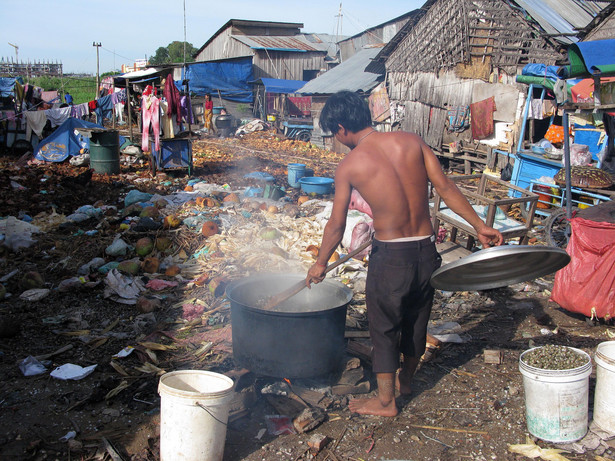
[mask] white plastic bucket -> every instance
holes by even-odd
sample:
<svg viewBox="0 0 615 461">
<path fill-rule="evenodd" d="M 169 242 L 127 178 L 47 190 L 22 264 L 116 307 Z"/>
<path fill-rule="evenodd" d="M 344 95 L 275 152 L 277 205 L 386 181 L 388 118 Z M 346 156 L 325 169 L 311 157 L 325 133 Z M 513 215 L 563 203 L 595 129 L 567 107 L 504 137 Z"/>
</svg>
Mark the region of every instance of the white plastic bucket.
<svg viewBox="0 0 615 461">
<path fill-rule="evenodd" d="M 575 348 L 569 348 L 586 357 L 587 363 L 579 367 L 567 370 L 546 370 L 533 367 L 524 362 L 524 356 L 533 349 L 529 349 L 521 354 L 519 361 L 519 368 L 523 378 L 526 407 L 526 418 L 528 431 L 533 435 L 543 440 L 556 443 L 565 442 L 570 442 L 581 439 L 588 431 L 588 417 L 589 377 L 592 371 L 591 357 L 583 351 Z"/>
<path fill-rule="evenodd" d="M 609 432 L 615 432 L 615 341 L 609 341 L 598 344 L 595 355 L 596 371 L 596 382 L 594 398 L 594 408 L 593 421 L 602 429 Z"/>
<path fill-rule="evenodd" d="M 226 376 L 212 372 L 197 370 L 185 370 L 167 373 L 161 376 L 158 389 L 161 399 L 160 454 L 161 461 L 222 461 L 226 435 L 226 426 L 228 419 L 229 405 L 233 395 L 233 381 Z"/>
</svg>

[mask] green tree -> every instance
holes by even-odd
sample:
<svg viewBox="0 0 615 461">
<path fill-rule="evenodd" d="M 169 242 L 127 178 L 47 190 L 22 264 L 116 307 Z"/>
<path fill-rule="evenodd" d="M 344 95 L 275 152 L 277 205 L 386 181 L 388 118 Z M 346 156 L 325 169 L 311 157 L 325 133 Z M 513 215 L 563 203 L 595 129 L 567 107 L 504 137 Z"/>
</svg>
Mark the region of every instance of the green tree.
<svg viewBox="0 0 615 461">
<path fill-rule="evenodd" d="M 148 60 L 151 65 L 157 65 L 175 63 L 184 63 L 184 41 L 174 41 L 166 47 L 159 47 L 156 51 L 153 57 Z M 186 53 L 186 62 L 194 62 L 193 54 L 199 51 L 191 44 L 187 42 L 185 43 Z"/>
<path fill-rule="evenodd" d="M 169 54 L 168 49 L 164 47 L 159 47 L 156 51 L 154 55 L 154 56 L 149 59 L 149 63 L 152 65 L 158 65 L 170 63 Z"/>
</svg>

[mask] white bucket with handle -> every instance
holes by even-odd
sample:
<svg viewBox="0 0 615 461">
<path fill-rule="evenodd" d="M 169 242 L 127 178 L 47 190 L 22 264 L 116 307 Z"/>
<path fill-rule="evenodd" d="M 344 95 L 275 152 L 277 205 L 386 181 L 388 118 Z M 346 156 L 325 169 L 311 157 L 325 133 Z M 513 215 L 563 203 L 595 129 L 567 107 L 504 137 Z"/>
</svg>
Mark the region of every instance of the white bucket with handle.
<svg viewBox="0 0 615 461">
<path fill-rule="evenodd" d="M 160 461 L 222 461 L 224 451 L 229 407 L 233 394 L 233 380 L 224 375 L 212 372 L 199 370 L 184 370 L 167 373 L 161 376 L 158 389 L 161 399 L 160 448 Z"/>
</svg>

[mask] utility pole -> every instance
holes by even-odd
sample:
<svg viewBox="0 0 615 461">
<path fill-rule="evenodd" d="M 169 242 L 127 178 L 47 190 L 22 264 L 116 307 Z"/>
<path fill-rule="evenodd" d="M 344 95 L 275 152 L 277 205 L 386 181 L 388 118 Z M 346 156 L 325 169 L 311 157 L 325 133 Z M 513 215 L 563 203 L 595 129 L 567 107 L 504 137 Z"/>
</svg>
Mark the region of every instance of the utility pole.
<svg viewBox="0 0 615 461">
<path fill-rule="evenodd" d="M 16 61 L 14 62 L 18 63 L 18 52 L 19 46 L 13 44 L 9 42 L 7 42 L 10 46 L 14 47 L 15 51 Z"/>
<path fill-rule="evenodd" d="M 93 46 L 96 47 L 97 60 L 97 64 L 96 85 L 96 92 L 95 99 L 97 100 L 99 97 L 100 77 L 99 70 L 99 48 L 101 45 L 100 41 L 99 43 L 93 42 Z"/>
</svg>

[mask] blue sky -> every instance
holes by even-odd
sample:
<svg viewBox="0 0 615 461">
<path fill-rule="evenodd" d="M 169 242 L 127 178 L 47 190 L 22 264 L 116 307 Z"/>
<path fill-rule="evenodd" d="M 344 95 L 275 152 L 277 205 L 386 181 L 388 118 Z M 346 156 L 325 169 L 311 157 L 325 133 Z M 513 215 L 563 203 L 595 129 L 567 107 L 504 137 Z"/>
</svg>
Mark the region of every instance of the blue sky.
<svg viewBox="0 0 615 461">
<path fill-rule="evenodd" d="M 62 62 L 65 73 L 82 72 L 96 74 L 96 49 L 92 42 L 100 43 L 100 73 L 107 72 L 140 58 L 152 56 L 159 47 L 184 39 L 184 3 L 186 12 L 186 41 L 198 48 L 214 33 L 230 19 L 264 20 L 303 23 L 302 32 L 312 32 L 336 34 L 340 2 L 328 0 L 251 0 L 225 0 L 212 2 L 207 0 L 26 0 L 11 1 L 3 0 L 0 18 L 0 58 L 15 58 L 15 48 L 8 43 L 17 44 L 19 60 Z M 342 34 L 349 36 L 418 8 L 423 4 L 424 0 L 342 0 L 341 5 L 342 14 L 341 23 Z"/>
</svg>

